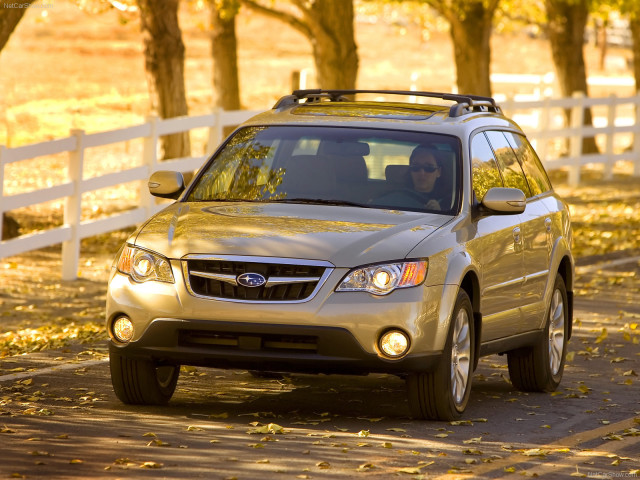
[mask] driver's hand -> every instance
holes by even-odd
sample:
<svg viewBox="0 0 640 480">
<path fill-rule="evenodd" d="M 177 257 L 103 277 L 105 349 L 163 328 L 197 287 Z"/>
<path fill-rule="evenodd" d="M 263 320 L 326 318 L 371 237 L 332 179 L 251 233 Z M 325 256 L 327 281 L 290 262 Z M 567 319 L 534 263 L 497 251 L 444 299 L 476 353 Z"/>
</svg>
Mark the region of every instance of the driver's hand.
<svg viewBox="0 0 640 480">
<path fill-rule="evenodd" d="M 426 204 L 425 207 L 430 210 L 441 210 L 441 208 L 438 201 L 434 199 L 430 199 Z"/>
</svg>

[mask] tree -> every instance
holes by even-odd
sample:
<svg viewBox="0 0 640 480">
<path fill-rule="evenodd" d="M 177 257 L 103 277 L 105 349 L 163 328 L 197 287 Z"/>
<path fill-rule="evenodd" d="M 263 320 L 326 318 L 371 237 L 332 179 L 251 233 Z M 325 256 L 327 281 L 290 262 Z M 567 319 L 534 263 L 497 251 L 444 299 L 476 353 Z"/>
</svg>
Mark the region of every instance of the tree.
<svg viewBox="0 0 640 480">
<path fill-rule="evenodd" d="M 633 41 L 632 49 L 633 51 L 633 71 L 634 75 L 636 92 L 640 92 L 640 3 L 636 0 L 618 0 L 617 5 L 622 13 L 629 17 L 631 34 Z"/>
<path fill-rule="evenodd" d="M 545 5 L 547 16 L 547 32 L 550 42 L 553 61 L 555 66 L 561 91 L 563 97 L 571 97 L 576 91 L 588 95 L 586 71 L 583 49 L 585 28 L 589 11 L 589 0 L 545 0 Z M 599 152 L 594 137 L 592 137 L 583 139 L 583 153 Z M 592 115 L 590 107 L 584 110 L 584 125 L 592 126 Z M 566 109 L 565 114 L 569 123 L 570 121 L 571 111 Z"/>
<path fill-rule="evenodd" d="M 490 59 L 491 55 L 490 42 L 494 16 L 500 0 L 423 0 L 449 21 L 451 38 L 453 42 L 458 92 L 462 93 L 491 96 L 490 67 Z"/>
<path fill-rule="evenodd" d="M 11 6 L 5 5 L 0 11 L 0 52 L 7 43 L 11 35 L 22 18 L 30 5 L 37 0 L 26 0 L 19 2 L 19 6 Z"/>
<path fill-rule="evenodd" d="M 241 109 L 237 56 L 237 46 L 235 22 L 240 6 L 240 0 L 211 0 L 210 10 L 211 32 L 211 47 L 213 62 L 213 82 L 216 106 L 225 110 L 237 110 Z"/>
<path fill-rule="evenodd" d="M 306 36 L 312 45 L 318 85 L 325 89 L 354 89 L 356 84 L 359 62 L 354 32 L 354 15 L 353 0 L 290 0 L 294 7 L 294 11 L 288 11 L 261 3 L 257 0 L 241 0 L 243 4 L 255 11 L 283 21 Z"/>
<path fill-rule="evenodd" d="M 152 107 L 163 118 L 168 118 L 187 115 L 188 111 L 186 99 L 184 76 L 184 65 L 185 49 L 178 20 L 178 6 L 179 0 L 136 0 L 139 8 L 145 49 L 144 54 Z M 188 131 L 162 137 L 163 159 L 190 156 L 190 144 Z"/>
</svg>

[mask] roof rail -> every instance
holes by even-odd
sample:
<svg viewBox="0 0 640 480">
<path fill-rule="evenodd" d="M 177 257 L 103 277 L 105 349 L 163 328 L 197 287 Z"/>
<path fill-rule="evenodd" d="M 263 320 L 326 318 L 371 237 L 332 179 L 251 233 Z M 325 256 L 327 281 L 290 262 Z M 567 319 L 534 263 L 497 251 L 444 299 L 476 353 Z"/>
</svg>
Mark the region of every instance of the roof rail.
<svg viewBox="0 0 640 480">
<path fill-rule="evenodd" d="M 360 94 L 381 94 L 438 98 L 443 100 L 456 102 L 451 107 L 449 111 L 449 117 L 456 117 L 473 112 L 485 112 L 502 113 L 501 109 L 492 97 L 446 93 L 418 91 L 383 90 L 338 90 L 307 89 L 305 90 L 294 90 L 291 95 L 287 95 L 279 99 L 273 109 L 285 108 L 292 105 L 298 104 L 300 100 L 306 100 L 306 103 L 314 103 L 319 102 L 325 99 L 332 102 L 346 101 L 350 100 L 345 96 Z"/>
</svg>

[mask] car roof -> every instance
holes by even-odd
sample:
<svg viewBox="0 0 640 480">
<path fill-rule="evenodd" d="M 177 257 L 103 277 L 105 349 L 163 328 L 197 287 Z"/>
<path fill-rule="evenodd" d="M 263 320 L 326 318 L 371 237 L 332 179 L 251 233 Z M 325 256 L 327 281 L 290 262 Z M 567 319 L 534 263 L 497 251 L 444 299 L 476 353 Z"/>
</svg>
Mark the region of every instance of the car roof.
<svg viewBox="0 0 640 480">
<path fill-rule="evenodd" d="M 443 133 L 466 137 L 471 131 L 488 126 L 522 131 L 515 122 L 503 115 L 502 111 L 493 98 L 477 96 L 434 92 L 383 90 L 315 90 L 296 90 L 292 94 L 281 97 L 270 111 L 257 115 L 243 125 L 306 125 L 310 124 L 328 126 L 376 128 L 426 131 Z M 374 100 L 352 100 L 356 95 L 375 95 Z M 388 97 L 409 97 L 409 101 L 389 101 Z"/>
</svg>

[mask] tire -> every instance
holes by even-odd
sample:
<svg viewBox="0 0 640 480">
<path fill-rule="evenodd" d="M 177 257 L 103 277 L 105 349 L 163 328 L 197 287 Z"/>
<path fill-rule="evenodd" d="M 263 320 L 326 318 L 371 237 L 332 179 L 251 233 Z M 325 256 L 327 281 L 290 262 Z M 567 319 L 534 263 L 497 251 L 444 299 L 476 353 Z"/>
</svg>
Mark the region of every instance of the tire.
<svg viewBox="0 0 640 480">
<path fill-rule="evenodd" d="M 416 419 L 425 419 L 449 421 L 459 418 L 465 410 L 470 396 L 475 352 L 473 313 L 471 302 L 466 292 L 460 289 L 452 314 L 448 336 L 442 356 L 435 370 L 431 372 L 412 373 L 407 378 L 406 384 L 411 416 Z"/>
<path fill-rule="evenodd" d="M 510 379 L 514 387 L 521 391 L 530 392 L 552 392 L 557 388 L 562 378 L 565 362 L 569 323 L 568 310 L 568 300 L 566 288 L 563 278 L 557 274 L 555 281 L 550 303 L 546 316 L 546 321 L 543 335 L 536 345 L 508 352 L 508 366 Z"/>
<path fill-rule="evenodd" d="M 158 365 L 151 360 L 132 359 L 110 352 L 110 367 L 112 383 L 116 395 L 124 404 L 151 405 L 165 405 L 171 398 L 175 390 L 179 374 L 180 365 Z"/>
</svg>

